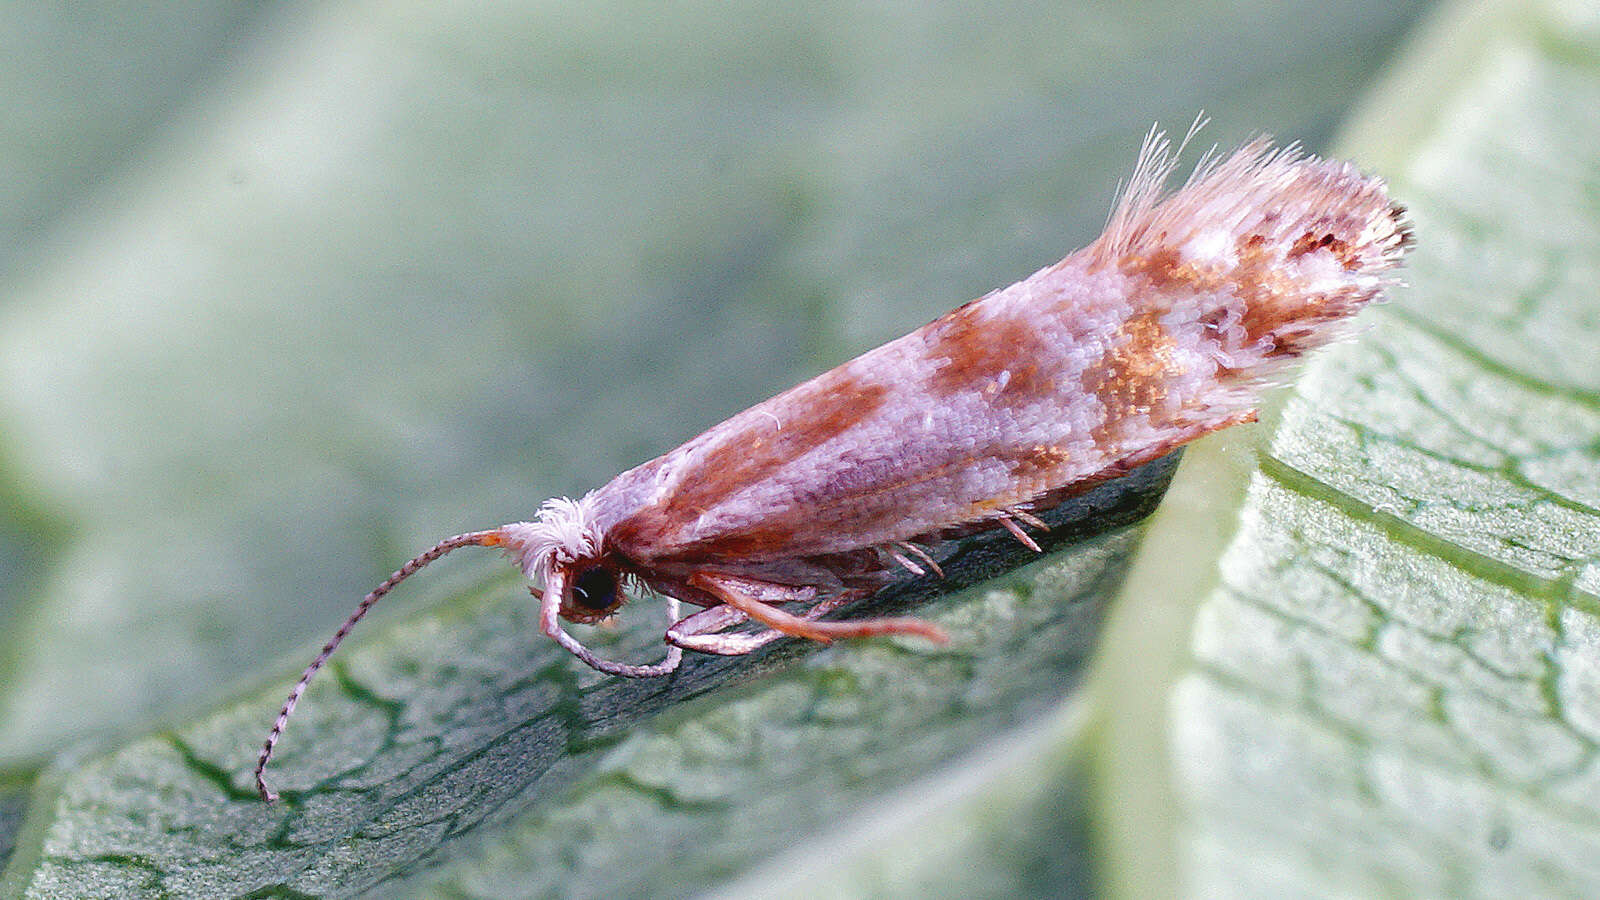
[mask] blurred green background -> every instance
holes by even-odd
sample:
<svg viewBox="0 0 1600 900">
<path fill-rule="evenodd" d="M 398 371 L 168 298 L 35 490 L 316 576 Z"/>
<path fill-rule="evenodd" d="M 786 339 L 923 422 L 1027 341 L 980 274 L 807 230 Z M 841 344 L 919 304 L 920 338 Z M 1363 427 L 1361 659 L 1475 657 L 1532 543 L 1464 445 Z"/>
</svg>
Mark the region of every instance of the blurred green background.
<svg viewBox="0 0 1600 900">
<path fill-rule="evenodd" d="M 757 400 L 1055 259 L 1094 236 L 1143 134 L 1155 120 L 1182 130 L 1202 107 L 1216 120 L 1206 138 L 1227 144 L 1260 129 L 1321 144 L 1381 67 L 1419 9 L 1389 4 L 1282 6 L 1203 6 L 1033 4 L 944 13 L 870 6 L 559 4 L 378 4 L 135 8 L 117 19 L 70 4 L 16 8 L 7 67 L 4 329 L 0 328 L 8 529 L 3 602 L 8 686 L 0 759 L 18 759 L 208 698 L 320 638 L 382 574 L 440 535 L 528 517 L 544 497 L 589 489 Z"/>
<path fill-rule="evenodd" d="M 1455 142 L 1514 101 L 1506 83 L 1534 93 L 1551 145 L 1590 153 L 1580 119 L 1599 57 L 1583 4 L 1235 3 L 784 4 L 205 4 L 89 9 L 73 4 L 15 4 L 2 9 L 0 153 L 0 850 L 12 849 L 0 890 L 33 896 L 658 895 L 705 891 L 887 894 L 1157 893 L 1426 895 L 1446 881 L 1359 877 L 1272 846 L 1270 802 L 1216 828 L 1203 778 L 1192 833 L 1166 780 L 1165 713 L 1192 638 L 1189 618 L 1216 566 L 1242 504 L 1239 485 L 1265 432 L 1213 451 L 1220 475 L 1182 473 L 1171 521 L 1203 521 L 1188 559 L 1134 572 L 1172 605 L 1145 612 L 1123 589 L 1107 641 L 1096 630 L 1143 532 L 1119 530 L 1005 581 L 945 599 L 935 612 L 973 632 L 960 663 L 858 645 L 704 667 L 674 688 L 616 687 L 573 671 L 537 634 L 518 583 L 488 556 L 453 559 L 386 602 L 289 732 L 280 776 L 297 795 L 271 811 L 249 800 L 248 766 L 287 682 L 365 590 L 438 536 L 529 517 L 545 496 L 580 493 L 764 397 L 1048 263 L 1093 238 L 1152 121 L 1181 132 L 1202 108 L 1213 119 L 1201 142 L 1228 146 L 1261 131 L 1323 151 L 1363 106 L 1341 151 L 1431 200 L 1451 199 L 1428 179 L 1462 157 Z M 1560 381 L 1596 327 L 1561 312 L 1538 324 L 1541 353 L 1506 359 L 1485 326 L 1479 356 L 1520 377 Z M 1593 276 L 1593 167 L 1544 186 L 1579 184 L 1572 263 Z M 1492 221 L 1518 170 L 1490 159 L 1480 187 Z M 1452 253 L 1479 237 L 1460 214 L 1419 239 Z M 644 603 L 622 643 L 646 654 L 658 612 Z M 1547 78 L 1483 49 L 1500 47 L 1574 69 Z M 1106 720 L 1125 678 L 1136 723 Z M 1243 857 L 1264 860 L 1260 878 L 1221 878 Z M 1417 321 L 1475 324 L 1460 304 Z M 538 725 L 552 716 L 568 729 L 554 751 Z M 501 777 L 491 804 L 463 786 Z M 1090 604 L 1068 616 L 1042 597 Z M 1083 688 L 1095 652 L 1100 693 Z"/>
</svg>

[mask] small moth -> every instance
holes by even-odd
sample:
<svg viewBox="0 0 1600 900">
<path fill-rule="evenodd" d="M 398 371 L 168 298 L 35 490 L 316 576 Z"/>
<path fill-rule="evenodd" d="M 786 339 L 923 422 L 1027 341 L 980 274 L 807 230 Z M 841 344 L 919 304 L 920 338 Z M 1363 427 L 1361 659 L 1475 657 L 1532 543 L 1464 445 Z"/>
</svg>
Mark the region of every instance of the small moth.
<svg viewBox="0 0 1600 900">
<path fill-rule="evenodd" d="M 674 672 L 686 651 L 742 655 L 785 635 L 818 641 L 894 633 L 945 641 L 941 629 L 912 617 L 823 621 L 820 617 L 876 590 L 901 571 L 942 574 L 926 547 L 953 536 L 995 526 L 1037 551 L 1028 530 L 1045 526 L 1035 514 L 1209 432 L 1254 419 L 1261 392 L 1292 361 L 1347 332 L 1352 315 L 1384 294 L 1412 238 L 1401 207 L 1389 200 L 1384 184 L 1343 162 L 1323 160 L 1258 138 L 1223 158 L 1207 156 L 1178 191 L 1164 190 L 1177 158 L 1164 134 L 1152 129 L 1102 236 L 1081 251 L 743 412 L 576 500 L 545 501 L 534 519 L 447 538 L 413 559 L 366 596 L 298 679 L 270 731 L 255 767 L 256 788 L 271 801 L 262 773 L 306 685 L 372 605 L 414 572 L 460 546 L 500 547 L 536 583 L 542 631 L 590 667 L 630 678 Z M 674 620 L 665 633 L 665 658 L 651 665 L 602 659 L 562 628 L 561 619 L 590 624 L 611 616 L 636 589 L 664 595 Z M 680 601 L 701 609 L 678 619 Z"/>
</svg>

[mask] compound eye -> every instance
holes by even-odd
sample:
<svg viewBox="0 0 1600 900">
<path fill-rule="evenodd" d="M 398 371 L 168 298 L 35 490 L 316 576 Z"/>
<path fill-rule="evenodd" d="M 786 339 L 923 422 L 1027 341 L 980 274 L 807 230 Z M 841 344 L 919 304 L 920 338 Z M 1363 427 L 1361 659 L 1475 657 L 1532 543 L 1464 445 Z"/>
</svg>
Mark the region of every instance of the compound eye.
<svg viewBox="0 0 1600 900">
<path fill-rule="evenodd" d="M 569 619 L 582 622 L 592 622 L 604 617 L 620 606 L 622 601 L 619 580 L 615 571 L 603 566 L 593 566 L 580 572 L 571 580 L 569 597 L 562 612 Z"/>
</svg>

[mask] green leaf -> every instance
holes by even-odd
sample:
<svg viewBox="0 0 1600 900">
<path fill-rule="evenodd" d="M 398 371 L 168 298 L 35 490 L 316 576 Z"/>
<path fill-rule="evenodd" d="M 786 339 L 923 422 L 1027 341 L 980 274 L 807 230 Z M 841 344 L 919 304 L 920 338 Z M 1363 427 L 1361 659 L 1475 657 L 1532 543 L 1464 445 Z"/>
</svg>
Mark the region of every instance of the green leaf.
<svg viewBox="0 0 1600 900">
<path fill-rule="evenodd" d="M 248 768 L 287 682 L 366 588 L 438 535 L 527 517 L 544 496 L 578 493 L 760 398 L 1054 259 L 1091 238 L 1152 119 L 1179 129 L 1204 105 L 1223 146 L 1263 129 L 1319 144 L 1399 40 L 1421 4 L 1035 4 L 957 11 L 825 5 L 436 5 L 172 6 L 157 20 L 143 10 L 12 9 L 4 112 L 8 265 L 0 267 L 0 767 L 0 849 L 13 845 L 0 893 L 48 897 L 230 894 L 635 894 L 794 889 L 793 871 L 846 892 L 1086 893 L 1095 885 L 1088 816 L 1107 788 L 1083 764 L 1106 730 L 1080 686 L 1104 603 L 1119 583 L 1138 530 L 1111 530 L 1028 570 L 922 600 L 919 608 L 961 635 L 953 651 L 893 642 L 775 649 L 755 660 L 702 660 L 672 683 L 613 682 L 581 670 L 537 635 L 522 586 L 485 559 L 444 564 L 385 604 L 308 697 L 273 769 L 289 799 L 265 808 L 249 794 Z M 658 646 L 658 612 L 640 607 L 614 649 L 643 656 Z"/>
<path fill-rule="evenodd" d="M 947 648 L 908 639 L 850 643 L 819 652 L 792 643 L 748 659 L 697 659 L 670 680 L 623 680 L 579 668 L 553 642 L 533 641 L 538 615 L 505 578 L 387 630 L 340 659 L 330 680 L 313 689 L 270 774 L 283 799 L 270 807 L 256 797 L 248 774 L 268 694 L 63 772 L 49 799 L 54 818 L 29 855 L 28 891 L 38 895 L 125 896 L 155 889 L 192 897 L 261 892 L 299 896 L 394 890 L 393 879 L 421 871 L 417 881 L 467 895 L 629 894 L 712 885 L 797 835 L 821 833 L 864 809 L 863 791 L 883 792 L 939 768 L 1042 716 L 1083 677 L 1105 603 L 1113 595 L 1136 530 L 1125 525 L 1096 537 L 1083 534 L 1147 515 L 1173 468 L 1170 462 L 1149 466 L 1055 511 L 1051 538 L 1072 546 L 1052 559 L 999 577 L 1032 554 L 1002 532 L 967 542 L 942 563 L 947 573 L 876 601 L 894 610 L 913 605 L 956 635 Z M 610 654 L 626 658 L 657 652 L 660 625 L 591 636 Z M 973 579 L 978 586 L 932 598 Z"/>
<path fill-rule="evenodd" d="M 1500 3 L 1463 8 L 1440 20 L 1383 86 L 1350 140 L 1355 153 L 1373 145 L 1397 194 L 1413 208 L 1418 242 L 1401 298 L 1373 316 L 1363 338 L 1319 358 L 1296 384 L 1259 456 L 1242 440 L 1194 453 L 1189 462 L 1218 473 L 1202 499 L 1157 521 L 1129 583 L 1125 614 L 1182 618 L 1190 655 L 1164 664 L 1160 685 L 1140 690 L 1127 659 L 1106 680 L 1144 695 L 1128 714 L 1160 710 L 1165 751 L 1117 756 L 1118 748 L 1156 743 L 1144 723 L 1114 719 L 1103 759 L 1111 785 L 1171 784 L 1162 799 L 1121 807 L 1119 789 L 1107 793 L 1115 882 L 1125 895 L 1184 886 L 1198 896 L 1594 896 L 1600 892 L 1600 803 L 1596 799 L 1600 632 L 1600 168 L 1593 151 L 1600 98 L 1600 23 L 1591 7 Z M 1202 534 L 1198 558 L 1221 558 L 1198 575 L 1171 575 L 1171 559 Z M 1144 646 L 1115 627 L 1111 657 Z M 1169 862 L 1153 875 L 1142 862 L 1156 853 Z"/>
</svg>

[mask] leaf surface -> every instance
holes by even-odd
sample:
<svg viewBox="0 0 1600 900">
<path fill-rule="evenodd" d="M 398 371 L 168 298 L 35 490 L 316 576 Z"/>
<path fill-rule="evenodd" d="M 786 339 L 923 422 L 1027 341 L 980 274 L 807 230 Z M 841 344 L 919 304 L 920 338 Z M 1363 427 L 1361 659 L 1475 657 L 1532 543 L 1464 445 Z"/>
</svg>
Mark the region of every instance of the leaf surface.
<svg viewBox="0 0 1600 900">
<path fill-rule="evenodd" d="M 1600 168 L 1592 151 L 1600 92 L 1600 21 L 1579 5 L 1497 3 L 1458 8 L 1438 21 L 1384 84 L 1349 138 L 1355 153 L 1371 146 L 1414 216 L 1418 242 L 1399 301 L 1374 313 L 1362 338 L 1320 357 L 1290 391 L 1264 448 L 1236 440 L 1191 458 L 1218 475 L 1205 499 L 1157 524 L 1128 588 L 1133 608 L 1159 591 L 1198 612 L 1184 633 L 1189 653 L 1147 694 L 1144 709 L 1160 707 L 1170 752 L 1115 758 L 1139 726 L 1112 726 L 1106 755 L 1112 783 L 1171 783 L 1173 790 L 1159 801 L 1115 807 L 1118 883 L 1129 894 L 1183 884 L 1183 894 L 1245 896 L 1594 896 L 1600 887 L 1595 703 L 1600 642 Z M 1196 534 L 1225 535 L 1198 552 L 1220 560 L 1183 584 L 1150 562 Z M 1137 861 L 1169 839 L 1179 849 L 1169 870 L 1152 879 Z M 1239 484 L 1243 507 L 1226 499 Z"/>
<path fill-rule="evenodd" d="M 364 590 L 439 535 L 527 517 L 546 496 L 581 492 L 757 400 L 1049 262 L 1091 239 L 1151 120 L 1181 129 L 1203 105 L 1223 146 L 1263 130 L 1320 143 L 1398 43 L 1421 4 L 1264 3 L 1031 5 L 963 11 L 699 4 L 646 13 L 633 4 L 284 5 L 103 14 L 90 31 L 69 8 L 13 18 L 27 39 L 5 65 L 52 92 L 8 91 L 0 135 L 8 144 L 8 262 L 0 277 L 0 766 L 0 849 L 12 849 L 0 892 L 38 897 L 270 895 L 592 895 L 787 890 L 797 870 L 847 891 L 1087 892 L 1094 883 L 1085 749 L 1099 722 L 1081 691 L 1105 603 L 1116 591 L 1139 531 L 1112 527 L 1027 570 L 919 596 L 919 608 L 962 636 L 950 652 L 887 641 L 701 663 L 672 684 L 611 683 L 581 671 L 537 636 L 522 587 L 487 561 L 450 560 L 385 603 L 302 707 L 275 771 L 290 799 L 265 809 L 248 792 L 249 764 L 288 680 Z M 615 640 L 617 653 L 654 653 L 660 613 L 641 605 Z"/>
</svg>

